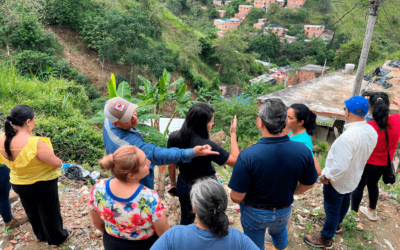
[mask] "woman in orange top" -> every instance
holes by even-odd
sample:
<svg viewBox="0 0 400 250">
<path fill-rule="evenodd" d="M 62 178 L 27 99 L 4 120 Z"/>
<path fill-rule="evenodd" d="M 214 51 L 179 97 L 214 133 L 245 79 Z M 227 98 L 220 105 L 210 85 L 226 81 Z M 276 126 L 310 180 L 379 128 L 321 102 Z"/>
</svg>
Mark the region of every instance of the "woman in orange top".
<svg viewBox="0 0 400 250">
<path fill-rule="evenodd" d="M 50 245 L 57 246 L 73 236 L 73 232 L 63 229 L 63 224 L 60 209 L 57 181 L 61 173 L 62 161 L 55 155 L 49 138 L 32 136 L 31 132 L 35 125 L 36 120 L 33 109 L 25 105 L 17 105 L 11 111 L 5 123 L 5 134 L 0 135 L 0 164 L 5 164 L 11 171 L 10 176 L 10 180 L 13 189 L 20 197 L 21 201 L 38 241 L 45 241 Z"/>
</svg>

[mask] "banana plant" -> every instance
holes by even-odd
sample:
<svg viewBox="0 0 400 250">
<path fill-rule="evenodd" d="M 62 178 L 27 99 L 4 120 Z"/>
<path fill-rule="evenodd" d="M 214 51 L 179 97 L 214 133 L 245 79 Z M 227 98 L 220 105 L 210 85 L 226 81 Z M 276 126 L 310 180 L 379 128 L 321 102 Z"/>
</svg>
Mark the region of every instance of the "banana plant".
<svg viewBox="0 0 400 250">
<path fill-rule="evenodd" d="M 111 74 L 111 78 L 107 85 L 108 86 L 109 98 L 120 97 L 133 103 L 139 106 L 136 110 L 138 117 L 139 122 L 141 122 L 136 128 L 142 133 L 146 134 L 161 135 L 160 131 L 142 123 L 150 119 L 155 119 L 163 116 L 159 114 L 151 114 L 149 110 L 156 108 L 156 105 L 149 105 L 153 103 L 154 99 L 150 98 L 146 100 L 142 101 L 136 98 L 131 98 L 131 91 L 128 82 L 121 82 L 118 87 L 117 91 L 116 86 L 114 74 Z M 104 111 L 100 110 L 91 120 L 92 123 L 103 123 L 105 118 Z"/>
<path fill-rule="evenodd" d="M 199 99 L 204 101 L 207 102 L 208 102 L 208 101 L 212 96 L 213 94 L 210 90 L 209 92 L 209 88 L 205 88 L 201 87 L 196 90 L 193 91 L 198 95 L 198 97 Z"/>
<path fill-rule="evenodd" d="M 190 101 L 191 99 L 191 92 L 189 91 L 186 92 L 187 88 L 187 85 L 182 81 L 178 83 L 174 95 L 175 93 L 174 103 L 175 101 L 176 105 L 173 115 L 172 115 L 166 128 L 164 134 L 165 136 L 168 132 L 168 129 L 172 121 L 176 114 L 178 112 L 181 117 L 185 117 L 190 108 L 193 104 L 199 102 L 197 101 Z"/>
<path fill-rule="evenodd" d="M 145 93 L 138 93 L 137 96 L 142 100 L 147 100 L 152 99 L 156 107 L 154 110 L 154 114 L 161 115 L 164 104 L 171 101 L 175 100 L 176 92 L 172 91 L 167 91 L 171 88 L 176 85 L 183 83 L 184 79 L 181 77 L 177 80 L 171 83 L 171 74 L 164 68 L 163 74 L 155 85 L 153 86 L 151 82 L 142 76 L 138 76 L 141 81 L 143 82 L 143 86 L 138 87 Z M 159 124 L 159 118 L 154 118 L 156 119 L 151 119 L 151 126 L 158 130 L 160 129 Z"/>
</svg>

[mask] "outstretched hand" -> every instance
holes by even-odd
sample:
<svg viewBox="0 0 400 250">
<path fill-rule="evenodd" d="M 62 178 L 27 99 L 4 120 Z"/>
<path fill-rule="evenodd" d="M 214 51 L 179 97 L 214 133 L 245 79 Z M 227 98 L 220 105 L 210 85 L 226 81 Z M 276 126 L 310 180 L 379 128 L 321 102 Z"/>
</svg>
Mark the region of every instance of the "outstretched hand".
<svg viewBox="0 0 400 250">
<path fill-rule="evenodd" d="M 237 127 L 237 116 L 235 115 L 233 120 L 231 121 L 230 134 L 235 133 L 236 133 Z"/>
<path fill-rule="evenodd" d="M 400 101 L 397 97 L 393 97 L 392 102 L 394 104 L 398 106 L 400 106 Z"/>
<path fill-rule="evenodd" d="M 219 155 L 219 152 L 214 151 L 210 151 L 212 150 L 212 147 L 209 145 L 204 145 L 202 146 L 197 146 L 193 148 L 196 155 L 199 156 L 215 155 Z"/>
</svg>

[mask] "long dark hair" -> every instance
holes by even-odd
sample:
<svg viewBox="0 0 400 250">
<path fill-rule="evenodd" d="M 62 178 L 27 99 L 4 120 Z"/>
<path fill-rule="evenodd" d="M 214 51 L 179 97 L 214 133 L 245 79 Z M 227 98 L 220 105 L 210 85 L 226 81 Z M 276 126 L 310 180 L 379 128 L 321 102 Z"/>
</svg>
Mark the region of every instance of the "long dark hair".
<svg viewBox="0 0 400 250">
<path fill-rule="evenodd" d="M 181 129 L 177 133 L 174 139 L 180 142 L 178 144 L 180 148 L 186 148 L 190 147 L 190 141 L 194 136 L 198 136 L 204 139 L 209 139 L 209 134 L 207 130 L 207 124 L 212 120 L 213 114 L 216 110 L 209 104 L 200 102 L 193 105 L 192 106 L 187 114 L 187 115 Z"/>
<path fill-rule="evenodd" d="M 375 92 L 370 95 L 369 100 L 370 107 L 372 107 L 372 114 L 373 118 L 376 122 L 380 130 L 385 132 L 385 134 L 387 145 L 388 143 L 388 138 L 387 127 L 391 128 L 388 122 L 389 116 L 389 104 L 390 106 L 389 98 L 387 94 L 383 92 Z"/>
<path fill-rule="evenodd" d="M 34 112 L 32 108 L 26 105 L 17 105 L 11 110 L 10 115 L 6 117 L 5 126 L 5 141 L 4 145 L 6 153 L 10 161 L 11 160 L 13 159 L 11 152 L 10 145 L 12 138 L 17 134 L 17 130 L 13 126 L 18 126 L 22 127 L 25 123 L 26 121 L 30 119 L 32 120 L 35 117 Z"/>
<path fill-rule="evenodd" d="M 307 134 L 312 135 L 313 135 L 316 128 L 316 119 L 317 117 L 306 105 L 302 104 L 293 104 L 289 107 L 293 109 L 297 120 L 300 122 L 300 121 L 304 121 L 303 126 L 306 130 Z"/>
</svg>

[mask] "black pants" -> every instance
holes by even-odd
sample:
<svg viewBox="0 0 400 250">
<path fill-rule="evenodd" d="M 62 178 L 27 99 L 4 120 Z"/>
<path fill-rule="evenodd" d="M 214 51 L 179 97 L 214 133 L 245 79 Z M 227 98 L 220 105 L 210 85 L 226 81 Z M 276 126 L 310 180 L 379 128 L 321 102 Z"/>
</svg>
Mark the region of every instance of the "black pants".
<svg viewBox="0 0 400 250">
<path fill-rule="evenodd" d="M 159 238 L 155 232 L 153 236 L 144 240 L 127 240 L 115 237 L 110 235 L 105 231 L 103 237 L 104 250 L 133 250 L 131 249 L 137 250 L 149 250 L 158 238 Z"/>
<path fill-rule="evenodd" d="M 366 185 L 368 189 L 369 199 L 369 207 L 372 209 L 376 209 L 377 201 L 378 201 L 379 193 L 378 183 L 384 172 L 387 166 L 380 166 L 376 165 L 366 164 L 364 171 L 359 184 L 357 188 L 352 192 L 351 197 L 351 209 L 356 212 L 358 212 L 359 208 L 363 195 L 363 191 Z"/>
<path fill-rule="evenodd" d="M 68 231 L 63 228 L 63 223 L 60 210 L 60 206 L 57 183 L 58 179 L 47 181 L 40 181 L 30 185 L 12 185 L 13 189 L 20 197 L 21 202 L 25 210 L 34 232 L 38 240 L 45 241 L 50 245 L 59 245 L 63 243 L 68 236 Z"/>
<path fill-rule="evenodd" d="M 192 205 L 190 199 L 190 192 L 191 188 L 194 183 L 193 181 L 188 181 L 180 174 L 178 178 L 177 185 L 177 195 L 179 198 L 181 209 L 181 218 L 180 225 L 187 225 L 192 224 L 195 220 L 196 216 L 193 212 L 192 209 Z"/>
<path fill-rule="evenodd" d="M 196 216 L 193 212 L 192 210 L 192 206 L 190 198 L 190 192 L 192 187 L 195 182 L 196 181 L 189 181 L 187 180 L 180 174 L 178 178 L 177 185 L 177 195 L 179 198 L 180 203 L 181 207 L 181 218 L 180 225 L 188 225 L 194 223 Z M 216 175 L 212 176 L 204 177 L 205 178 L 211 177 L 217 180 Z"/>
</svg>

